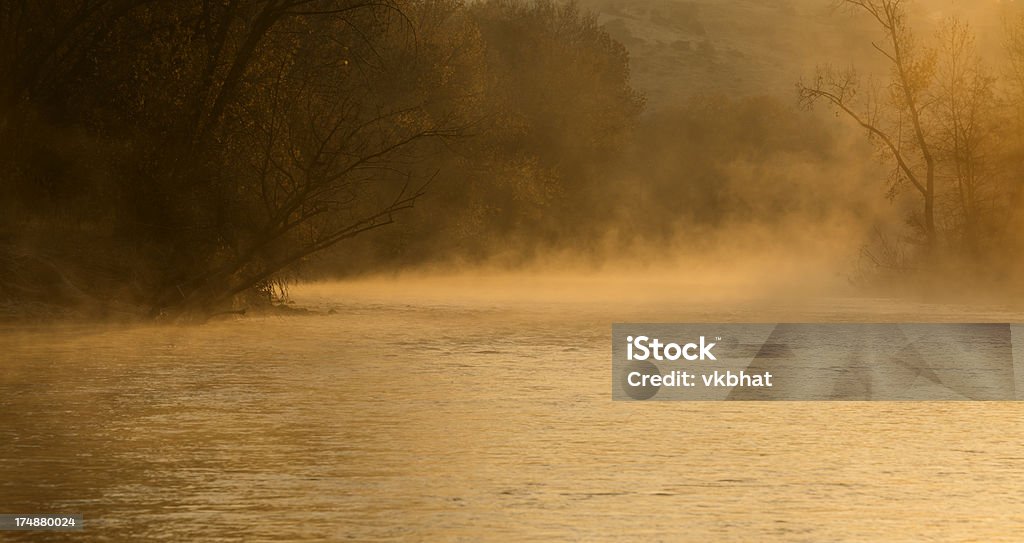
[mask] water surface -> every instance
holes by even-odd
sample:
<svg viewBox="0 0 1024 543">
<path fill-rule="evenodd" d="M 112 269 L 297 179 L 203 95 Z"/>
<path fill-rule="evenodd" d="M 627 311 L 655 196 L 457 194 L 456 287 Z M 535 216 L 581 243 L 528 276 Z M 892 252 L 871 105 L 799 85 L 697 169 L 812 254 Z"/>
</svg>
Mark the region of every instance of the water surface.
<svg viewBox="0 0 1024 543">
<path fill-rule="evenodd" d="M 471 285 L 429 296 L 359 287 L 324 286 L 296 291 L 297 301 L 324 314 L 301 317 L 250 317 L 187 327 L 60 325 L 0 330 L 0 511 L 5 512 L 81 512 L 88 528 L 76 534 L 3 533 L 3 540 L 167 541 L 402 540 L 758 541 L 1020 541 L 1024 533 L 1024 406 L 1012 403 L 612 403 L 609 388 L 611 322 L 938 321 L 1021 321 L 1021 314 L 1006 309 L 932 305 L 880 300 L 830 299 L 803 304 L 700 302 L 652 297 L 614 302 L 604 291 L 560 301 L 489 290 L 490 296 L 457 296 Z"/>
</svg>

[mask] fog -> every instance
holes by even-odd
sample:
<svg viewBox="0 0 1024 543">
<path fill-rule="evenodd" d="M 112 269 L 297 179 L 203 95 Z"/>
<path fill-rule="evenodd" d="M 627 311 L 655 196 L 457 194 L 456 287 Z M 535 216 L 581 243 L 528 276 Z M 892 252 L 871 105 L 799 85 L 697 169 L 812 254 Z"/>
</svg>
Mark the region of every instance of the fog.
<svg viewBox="0 0 1024 543">
<path fill-rule="evenodd" d="M 629 52 L 633 86 L 646 97 L 646 105 L 634 133 L 634 146 L 602 182 L 610 202 L 587 202 L 599 226 L 580 239 L 572 227 L 558 226 L 570 243 L 537 244 L 536 225 L 494 234 L 483 253 L 432 251 L 427 261 L 385 273 L 381 284 L 356 281 L 357 288 L 459 299 L 478 291 L 485 298 L 614 301 L 636 299 L 709 300 L 740 304 L 809 302 L 835 296 L 894 296 L 917 300 L 1019 304 L 1024 297 L 1013 276 L 1022 268 L 1018 241 L 990 250 L 982 271 L 965 266 L 957 257 L 927 263 L 935 273 L 918 274 L 917 264 L 896 261 L 915 248 L 896 248 L 908 238 L 907 226 L 916 204 L 914 194 L 890 190 L 891 158 L 870 143 L 861 126 L 827 107 L 798 110 L 795 83 L 813 78 L 817 65 L 856 66 L 863 78 L 883 90 L 892 68 L 872 45 L 885 38 L 873 20 L 839 2 L 761 1 L 626 2 L 590 0 L 581 3 Z M 1007 47 L 1020 8 L 1011 2 L 958 2 L 937 0 L 904 3 L 917 41 L 932 47 L 941 26 L 954 17 L 966 21 L 977 35 L 976 49 L 995 78 L 1013 71 Z M 1010 107 L 1009 83 L 1003 82 L 998 108 Z M 1019 188 L 1009 190 L 1011 208 L 1019 208 Z"/>
<path fill-rule="evenodd" d="M 635 84 L 646 93 L 653 111 L 684 101 L 695 94 L 718 93 L 733 95 L 774 95 L 791 100 L 795 81 L 812 73 L 816 65 L 825 63 L 856 64 L 884 75 L 886 68 L 869 42 L 878 38 L 878 30 L 869 19 L 832 0 L 636 0 L 584 0 L 581 5 L 596 12 L 611 35 L 625 44 L 630 50 Z M 978 33 L 981 49 L 987 55 L 1004 56 L 1005 24 L 1019 14 L 1020 8 L 1014 1 L 990 0 L 918 0 L 904 3 L 913 16 L 915 26 L 923 36 L 934 32 L 936 24 L 946 17 L 957 16 L 970 21 Z"/>
<path fill-rule="evenodd" d="M 260 26 L 239 12 L 205 4 L 102 10 L 78 32 L 62 37 L 60 20 L 76 21 L 73 5 L 51 14 L 27 5 L 5 21 L 13 37 L 0 56 L 10 73 L 0 123 L 0 161 L 8 188 L 0 201 L 0 269 L 5 314 L 54 305 L 88 317 L 133 314 L 147 318 L 207 315 L 281 303 L 290 287 L 302 282 L 379 277 L 405 282 L 422 275 L 508 274 L 663 278 L 702 290 L 782 297 L 883 292 L 931 296 L 1016 296 L 1021 271 L 1024 132 L 1024 25 L 1015 2 L 880 1 L 864 4 L 895 7 L 888 24 L 854 3 L 786 0 L 703 1 L 463 2 L 449 1 L 361 7 L 355 20 L 318 12 L 292 14 L 255 2 L 245 8 L 266 18 Z M 224 29 L 220 43 L 202 27 L 188 35 L 167 30 L 195 19 Z M 131 29 L 151 24 L 152 40 Z"/>
<path fill-rule="evenodd" d="M 927 0 L 261 0 L 0 2 L 0 466 L 0 501 L 11 514 L 81 514 L 83 541 L 577 540 L 822 541 L 1000 540 L 1022 531 L 1021 410 L 1013 402 L 618 402 L 613 323 L 1020 323 L 1024 317 L 1024 25 L 1018 2 Z M 976 360 L 999 362 L 999 391 L 1010 390 L 1020 367 L 1020 326 L 1001 325 L 973 339 L 938 342 L 956 348 L 926 365 L 927 348 L 881 325 L 809 339 L 767 335 L 726 356 L 713 371 L 771 362 L 799 377 L 812 358 L 827 364 L 807 382 L 842 399 L 890 398 L 874 391 L 943 385 L 933 367 L 975 377 Z M 891 357 L 902 377 L 880 380 Z"/>
</svg>

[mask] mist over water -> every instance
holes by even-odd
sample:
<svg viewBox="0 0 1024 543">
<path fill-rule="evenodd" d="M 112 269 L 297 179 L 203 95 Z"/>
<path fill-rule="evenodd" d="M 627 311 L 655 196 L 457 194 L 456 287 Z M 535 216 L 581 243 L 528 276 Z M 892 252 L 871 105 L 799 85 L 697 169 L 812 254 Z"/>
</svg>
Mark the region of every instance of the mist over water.
<svg viewBox="0 0 1024 543">
<path fill-rule="evenodd" d="M 0 311 L 14 319 L 48 303 L 87 319 L 127 315 L 189 319 L 268 303 L 280 283 L 442 269 L 456 273 L 483 268 L 667 275 L 732 278 L 740 290 L 749 281 L 764 281 L 763 290 L 822 292 L 847 278 L 857 284 L 938 293 L 1012 290 L 1024 265 L 1021 171 L 1024 44 L 1019 6 L 1011 2 L 899 1 L 899 36 L 914 70 L 893 67 L 885 27 L 855 3 L 788 1 L 495 2 L 398 3 L 405 11 L 370 5 L 352 22 L 314 11 L 299 18 L 269 10 L 265 45 L 249 55 L 240 35 L 264 36 L 245 16 L 203 4 L 102 11 L 93 22 L 98 41 L 73 39 L 75 55 L 93 59 L 95 70 L 36 57 L 61 48 L 59 20 L 75 21 L 73 9 L 51 14 L 32 5 L 3 23 L 14 38 L 0 53 L 0 61 L 11 68 L 11 105 L 0 107 L 0 167 L 10 188 L 0 200 Z M 162 32 L 186 20 L 215 20 L 227 30 L 223 52 L 248 70 L 232 76 L 209 31 L 142 40 L 134 25 Z M 961 41 L 941 38 L 953 16 L 962 19 Z M 830 103 L 826 86 L 839 82 L 843 104 Z M 36 21 L 46 32 L 19 32 L 24 21 Z M 153 69 L 178 58 L 178 72 Z M 924 119 L 914 131 L 904 125 L 912 116 Z M 921 81 L 901 81 L 898 74 L 912 72 Z"/>
<path fill-rule="evenodd" d="M 624 535 L 692 541 L 788 541 L 797 539 L 842 541 L 980 538 L 1004 542 L 1024 524 L 1019 442 L 1024 422 L 1017 404 L 867 403 L 612 403 L 608 386 L 610 322 L 933 321 L 1020 321 L 1024 315 L 1004 309 L 855 298 L 800 298 L 798 285 L 762 289 L 710 272 L 681 278 L 674 273 L 485 273 L 373 279 L 305 285 L 292 292 L 297 305 L 322 311 L 317 315 L 228 319 L 197 326 L 57 326 L 0 329 L 4 368 L 0 375 L 0 499 L 11 511 L 82 512 L 86 531 L 47 540 L 341 540 L 380 541 L 423 539 L 491 541 L 620 540 Z M 39 534 L 9 532 L 5 541 L 36 541 Z"/>
<path fill-rule="evenodd" d="M 995 84 L 969 95 L 985 113 L 976 156 L 951 152 L 941 107 L 926 124 L 939 156 L 936 247 L 929 248 L 921 196 L 906 177 L 926 167 L 917 153 L 902 172 L 858 123 L 824 104 L 801 109 L 795 84 L 814 82 L 818 64 L 856 65 L 868 111 L 897 128 L 899 149 L 916 150 L 890 67 L 872 45 L 885 37 L 871 20 L 812 0 L 582 1 L 578 9 L 546 2 L 399 2 L 405 13 L 373 2 L 351 19 L 266 11 L 272 29 L 238 81 L 211 55 L 213 33 L 183 21 L 208 20 L 222 25 L 225 56 L 240 53 L 257 20 L 222 3 L 141 4 L 127 15 L 101 11 L 74 53 L 90 62 L 34 64 L 54 33 L 14 33 L 0 47 L 0 66 L 17 75 L 0 86 L 0 280 L 0 513 L 82 513 L 86 530 L 73 534 L 3 533 L 3 541 L 563 541 L 1018 541 L 1024 530 L 1024 412 L 1018 403 L 613 402 L 609 388 L 612 323 L 1024 322 L 1022 184 L 1024 78 L 1013 75 L 1012 28 L 1024 60 L 1024 23 L 1015 2 L 907 2 L 917 43 L 936 48 L 936 29 L 952 13 L 970 20 Z M 78 12 L 22 4 L 22 17 L 0 17 L 0 29 L 60 25 Z M 982 170 L 977 203 L 960 196 L 964 163 Z M 965 103 L 947 98 L 937 77 L 922 95 L 930 103 Z M 280 3 L 241 2 L 253 11 Z"/>
</svg>

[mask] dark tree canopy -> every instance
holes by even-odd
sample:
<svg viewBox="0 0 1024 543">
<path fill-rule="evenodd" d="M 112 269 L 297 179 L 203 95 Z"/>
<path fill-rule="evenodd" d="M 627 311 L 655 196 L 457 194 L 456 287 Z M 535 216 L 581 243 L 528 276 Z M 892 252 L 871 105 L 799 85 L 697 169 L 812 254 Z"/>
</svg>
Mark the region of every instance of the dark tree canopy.
<svg viewBox="0 0 1024 543">
<path fill-rule="evenodd" d="M 250 293 L 264 292 L 301 263 L 357 235 L 393 222 L 429 189 L 442 196 L 438 209 L 421 212 L 449 218 L 462 228 L 485 216 L 489 229 L 498 232 L 584 183 L 578 173 L 593 152 L 617 145 L 640 110 L 641 101 L 629 85 L 626 51 L 572 4 L 492 2 L 466 5 L 456 1 L 248 0 L 157 2 L 138 0 L 72 0 L 52 2 L 11 2 L 0 7 L 0 69 L 11 75 L 0 86 L 0 138 L 5 189 L 0 247 L 5 271 L 14 278 L 6 290 L 27 295 L 50 288 L 27 278 L 29 268 L 51 268 L 56 282 L 77 301 L 90 298 L 150 308 L 151 312 L 210 312 Z"/>
</svg>

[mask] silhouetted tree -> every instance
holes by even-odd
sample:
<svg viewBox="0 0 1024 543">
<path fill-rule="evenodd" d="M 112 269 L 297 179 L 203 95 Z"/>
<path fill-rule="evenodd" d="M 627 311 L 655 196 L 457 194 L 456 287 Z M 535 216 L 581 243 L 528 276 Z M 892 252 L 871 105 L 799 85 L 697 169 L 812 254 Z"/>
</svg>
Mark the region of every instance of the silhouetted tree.
<svg viewBox="0 0 1024 543">
<path fill-rule="evenodd" d="M 808 83 L 801 82 L 798 86 L 801 103 L 808 107 L 819 101 L 825 101 L 864 128 L 870 137 L 895 164 L 890 190 L 893 195 L 908 183 L 921 198 L 922 214 L 919 223 L 926 247 L 930 250 L 936 245 L 937 235 L 935 216 L 936 188 L 936 171 L 935 142 L 924 118 L 931 106 L 927 96 L 935 74 L 935 56 L 933 51 L 918 44 L 909 23 L 903 0 L 844 0 L 840 3 L 872 17 L 884 34 L 884 42 L 870 44 L 889 63 L 891 78 L 886 86 L 884 96 L 876 96 L 871 89 L 864 89 L 855 69 L 838 70 L 830 66 L 820 67 L 814 79 Z"/>
<path fill-rule="evenodd" d="M 131 276 L 132 297 L 158 311 L 206 312 L 265 282 L 293 264 L 340 241 L 391 222 L 395 213 L 410 208 L 422 194 L 425 177 L 410 166 L 423 142 L 457 134 L 456 117 L 447 114 L 450 87 L 427 85 L 415 78 L 447 69 L 439 58 L 419 54 L 415 24 L 405 13 L 407 7 L 427 10 L 443 3 L 354 0 L 231 0 L 224 2 L 97 1 L 5 4 L 0 15 L 0 32 L 6 36 L 0 59 L 13 75 L 4 85 L 0 129 L 16 201 L 4 203 L 19 216 L 7 226 L 7 239 L 25 235 L 11 230 L 62 213 L 88 231 L 94 255 L 62 255 L 70 262 L 122 260 L 114 275 Z M 81 150 L 46 143 L 53 134 L 79 134 Z M 62 253 L 56 232 L 48 244 L 39 239 L 20 245 Z"/>
</svg>

